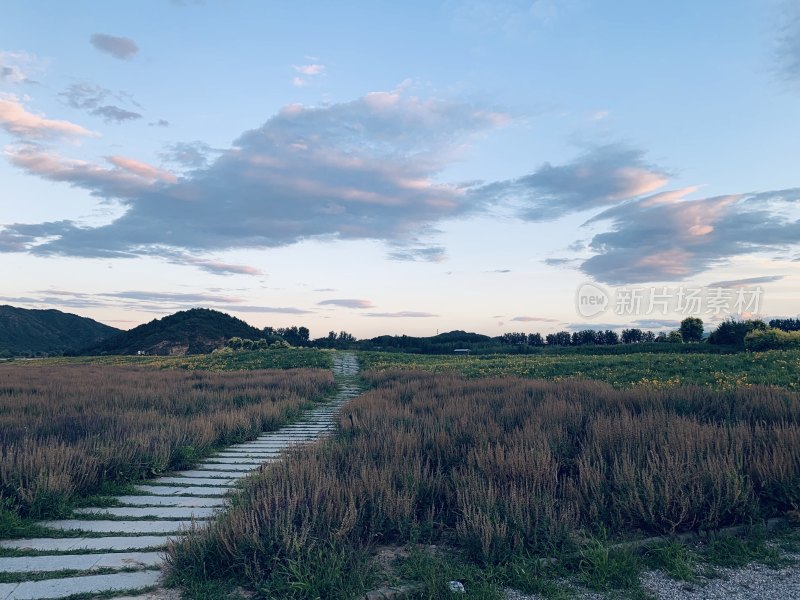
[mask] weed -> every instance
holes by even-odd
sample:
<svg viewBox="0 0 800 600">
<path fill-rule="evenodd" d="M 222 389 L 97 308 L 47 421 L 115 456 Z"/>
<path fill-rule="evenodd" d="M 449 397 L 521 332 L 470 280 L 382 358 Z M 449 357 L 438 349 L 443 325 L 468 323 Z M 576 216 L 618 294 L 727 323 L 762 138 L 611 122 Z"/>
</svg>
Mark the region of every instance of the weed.
<svg viewBox="0 0 800 600">
<path fill-rule="evenodd" d="M 676 540 L 669 540 L 663 543 L 648 547 L 643 554 L 643 561 L 648 568 L 660 570 L 672 578 L 681 581 L 693 582 L 697 581 L 697 564 L 698 558 L 696 552 L 684 543 Z"/>
</svg>

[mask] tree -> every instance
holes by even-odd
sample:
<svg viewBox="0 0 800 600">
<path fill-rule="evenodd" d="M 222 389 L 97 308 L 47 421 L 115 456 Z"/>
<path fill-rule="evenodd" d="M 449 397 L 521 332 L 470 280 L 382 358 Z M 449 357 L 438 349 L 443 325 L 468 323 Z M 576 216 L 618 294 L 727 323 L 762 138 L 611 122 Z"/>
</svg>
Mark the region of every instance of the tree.
<svg viewBox="0 0 800 600">
<path fill-rule="evenodd" d="M 569 346 L 571 342 L 571 334 L 567 331 L 561 331 L 554 334 L 547 334 L 546 341 L 548 345 Z"/>
<path fill-rule="evenodd" d="M 546 343 L 540 333 L 532 333 L 527 336 L 527 344 L 531 346 L 542 346 Z"/>
<path fill-rule="evenodd" d="M 643 338 L 643 333 L 641 329 L 635 328 L 630 329 L 624 329 L 622 332 L 621 339 L 624 344 L 638 343 L 642 342 Z"/>
<path fill-rule="evenodd" d="M 684 338 L 681 333 L 682 332 L 676 331 L 671 331 L 666 337 L 666 341 L 670 343 L 684 343 Z"/>
<path fill-rule="evenodd" d="M 615 345 L 619 344 L 619 335 L 615 331 L 611 330 L 606 330 L 603 334 L 603 343 L 607 345 Z"/>
<path fill-rule="evenodd" d="M 681 321 L 680 325 L 679 332 L 684 342 L 698 342 L 702 341 L 704 327 L 702 319 L 694 317 L 687 317 Z"/>
<path fill-rule="evenodd" d="M 709 335 L 708 342 L 712 344 L 731 345 L 743 346 L 745 337 L 749 332 L 757 330 L 767 330 L 767 325 L 761 320 L 750 320 L 740 321 L 733 319 L 728 319 L 720 324 L 715 331 Z"/>
<path fill-rule="evenodd" d="M 500 342 L 504 344 L 519 345 L 523 345 L 527 343 L 527 335 L 524 333 L 511 332 L 513 333 L 506 333 L 500 336 Z"/>
</svg>

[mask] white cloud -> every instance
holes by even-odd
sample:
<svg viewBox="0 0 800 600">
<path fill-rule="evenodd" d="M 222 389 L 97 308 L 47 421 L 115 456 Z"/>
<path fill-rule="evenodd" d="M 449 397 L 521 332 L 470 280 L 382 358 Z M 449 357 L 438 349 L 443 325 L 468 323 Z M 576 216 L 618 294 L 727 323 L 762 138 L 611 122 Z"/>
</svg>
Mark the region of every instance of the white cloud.
<svg viewBox="0 0 800 600">
<path fill-rule="evenodd" d="M 53 120 L 27 111 L 18 98 L 13 95 L 0 95 L 0 126 L 10 134 L 24 140 L 37 140 L 68 137 L 97 136 L 98 134 L 76 124 L 63 120 Z"/>
</svg>

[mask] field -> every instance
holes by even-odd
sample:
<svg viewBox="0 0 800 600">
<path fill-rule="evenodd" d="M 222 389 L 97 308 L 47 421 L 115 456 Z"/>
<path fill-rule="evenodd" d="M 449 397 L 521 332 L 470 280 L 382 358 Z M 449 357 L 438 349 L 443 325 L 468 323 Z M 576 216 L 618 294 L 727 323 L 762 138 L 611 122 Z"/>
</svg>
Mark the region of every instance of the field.
<svg viewBox="0 0 800 600">
<path fill-rule="evenodd" d="M 91 493 L 107 482 L 121 483 L 149 477 L 171 469 L 180 468 L 209 453 L 214 447 L 252 438 L 265 430 L 275 430 L 298 416 L 303 409 L 333 391 L 334 383 L 330 371 L 303 369 L 275 371 L 260 370 L 220 372 L 152 369 L 140 367 L 101 365 L 52 365 L 33 360 L 0 365 L 0 508 L 33 517 L 56 516 L 65 512 L 74 497 Z"/>
<path fill-rule="evenodd" d="M 474 598 L 496 598 L 496 583 L 535 587 L 528 579 L 541 570 L 539 558 L 579 556 L 609 559 L 604 542 L 756 522 L 769 517 L 795 513 L 800 505 L 800 395 L 787 389 L 755 386 L 716 390 L 703 386 L 673 386 L 664 390 L 645 385 L 620 390 L 601 382 L 567 380 L 555 382 L 508 377 L 475 379 L 455 374 L 385 369 L 365 375 L 372 389 L 352 402 L 341 417 L 339 434 L 328 442 L 301 450 L 256 479 L 236 506 L 208 530 L 199 531 L 170 551 L 176 579 L 191 587 L 199 581 L 232 580 L 257 590 L 259 597 L 304 598 L 347 598 L 380 581 L 381 574 L 368 560 L 377 548 L 447 548 L 497 581 L 472 581 Z"/>
<path fill-rule="evenodd" d="M 329 369 L 332 365 L 331 352 L 323 350 L 302 348 L 230 352 L 222 351 L 206 354 L 182 356 L 142 356 L 120 355 L 69 357 L 16 361 L 21 365 L 83 365 L 87 364 L 117 366 L 137 366 L 161 369 L 179 369 L 217 371 L 267 369 L 313 368 Z"/>
<path fill-rule="evenodd" d="M 569 378 L 582 378 L 606 382 L 617 388 L 644 385 L 655 387 L 671 387 L 688 384 L 708 386 L 717 389 L 730 389 L 755 385 L 774 385 L 800 391 L 800 351 L 768 351 L 764 352 L 742 352 L 734 354 L 700 353 L 682 354 L 668 353 L 644 353 L 600 355 L 569 353 L 559 354 L 455 356 L 449 355 L 422 355 L 370 352 L 360 353 L 359 357 L 365 369 L 409 368 L 434 372 L 456 372 L 471 377 L 514 376 L 558 381 Z"/>
<path fill-rule="evenodd" d="M 239 585 L 263 598 L 344 599 L 384 583 L 425 582 L 424 598 L 447 598 L 445 582 L 456 577 L 469 582 L 468 598 L 499 599 L 503 585 L 562 597 L 554 580 L 565 575 L 599 579 L 598 587 L 617 587 L 620 574 L 645 560 L 608 551 L 608 544 L 646 537 L 756 524 L 774 516 L 800 516 L 800 351 L 730 354 L 554 354 L 463 357 L 359 353 L 366 392 L 346 406 L 335 435 L 322 443 L 295 451 L 252 480 L 230 510 L 208 530 L 197 531 L 168 551 L 172 580 L 194 598 L 219 598 Z M 285 349 L 185 357 L 92 357 L 16 361 L 0 365 L 0 534 L 4 518 L 60 516 L 83 496 L 191 464 L 217 447 L 276 429 L 334 390 L 330 351 Z M 686 572 L 687 548 L 671 541 L 664 552 Z M 740 549 L 747 557 L 766 552 L 760 537 L 751 532 Z M 562 567 L 543 571 L 542 560 L 556 557 Z M 395 564 L 375 563 L 376 554 L 399 557 Z M 627 594 L 643 598 L 629 574 Z M 716 553 L 727 557 L 731 548 L 718 545 Z"/>
</svg>

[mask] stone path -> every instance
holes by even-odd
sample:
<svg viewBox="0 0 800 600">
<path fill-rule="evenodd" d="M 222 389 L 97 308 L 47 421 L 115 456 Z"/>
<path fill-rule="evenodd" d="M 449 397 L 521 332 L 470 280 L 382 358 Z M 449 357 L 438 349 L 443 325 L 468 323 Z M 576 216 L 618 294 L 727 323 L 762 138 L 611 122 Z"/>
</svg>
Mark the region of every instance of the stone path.
<svg viewBox="0 0 800 600">
<path fill-rule="evenodd" d="M 268 463 L 279 459 L 282 451 L 295 444 L 310 443 L 334 429 L 333 417 L 341 406 L 361 392 L 355 378 L 359 369 L 355 354 L 338 352 L 334 357 L 334 369 L 339 385 L 333 400 L 306 414 L 303 421 L 260 436 L 255 440 L 228 447 L 200 463 L 193 469 L 150 480 L 136 487 L 136 495 L 119 496 L 117 506 L 75 509 L 72 519 L 42 522 L 43 526 L 59 532 L 59 537 L 0 541 L 0 548 L 13 549 L 18 556 L 0 557 L 0 576 L 18 579 L 20 583 L 0 583 L 0 600 L 23 600 L 56 599 L 81 594 L 125 595 L 127 600 L 146 599 L 149 595 L 131 596 L 159 586 L 164 545 L 194 523 L 202 525 L 226 508 L 229 495 L 235 494 L 241 479 Z"/>
</svg>

